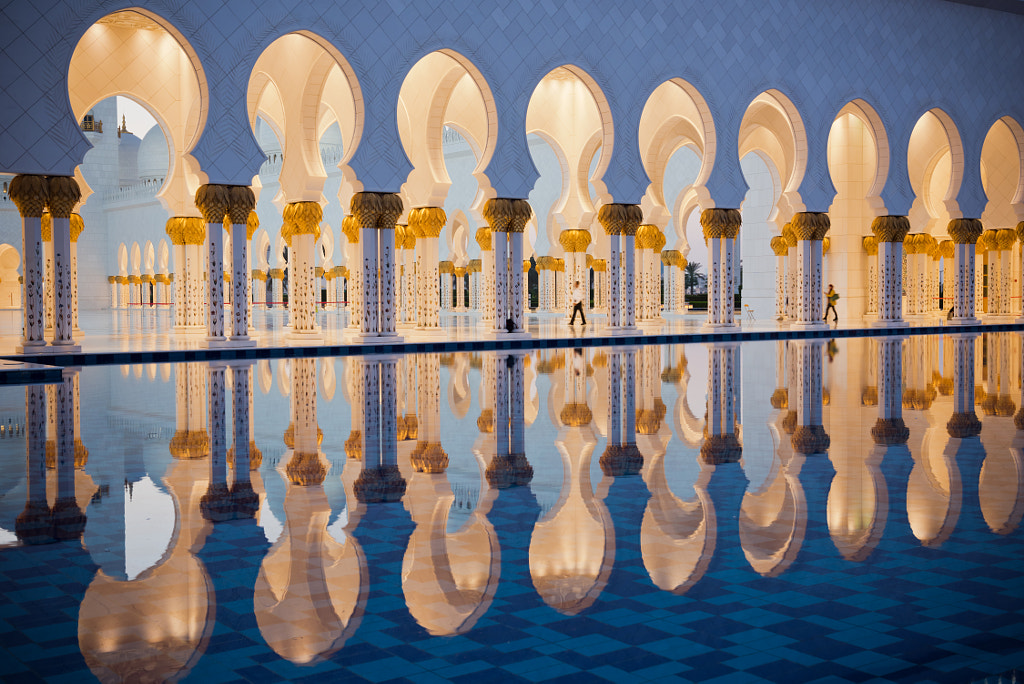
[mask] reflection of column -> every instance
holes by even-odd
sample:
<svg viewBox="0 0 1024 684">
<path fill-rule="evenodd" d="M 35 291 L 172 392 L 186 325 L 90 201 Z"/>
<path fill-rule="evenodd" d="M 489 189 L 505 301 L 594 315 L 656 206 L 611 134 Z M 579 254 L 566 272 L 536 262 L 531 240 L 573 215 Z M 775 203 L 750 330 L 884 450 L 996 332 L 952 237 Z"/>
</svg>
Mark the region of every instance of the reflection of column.
<svg viewBox="0 0 1024 684">
<path fill-rule="evenodd" d="M 953 299 L 954 315 L 950 322 L 952 324 L 965 324 L 978 322 L 975 315 L 975 272 L 976 244 L 983 231 L 981 220 L 964 218 L 951 220 L 947 229 L 954 244 L 954 263 L 955 275 Z"/>
<path fill-rule="evenodd" d="M 262 455 L 254 440 L 252 373 L 252 362 L 232 364 L 232 397 L 233 431 L 232 446 L 227 453 L 227 460 L 234 472 L 234 481 L 231 488 L 231 495 L 235 516 L 240 519 L 254 518 L 259 508 L 259 497 L 252 487 L 250 471 L 258 469 L 262 462 Z"/>
<path fill-rule="evenodd" d="M 823 307 L 822 302 L 824 292 L 822 286 L 822 243 L 830 227 L 829 217 L 827 213 L 802 212 L 795 214 L 790 224 L 797 239 L 797 316 L 795 324 L 801 326 L 816 326 L 822 324 Z"/>
<path fill-rule="evenodd" d="M 400 501 L 406 489 L 406 483 L 397 465 L 397 361 L 391 357 L 367 357 L 353 362 L 362 374 L 362 420 L 363 468 L 355 484 L 355 494 L 361 503 L 391 502 Z"/>
<path fill-rule="evenodd" d="M 16 520 L 15 532 L 20 541 L 26 544 L 45 544 L 53 541 L 53 530 L 51 522 L 51 512 L 47 501 L 46 484 L 46 435 L 47 412 L 46 387 L 42 385 L 28 385 L 25 390 L 26 434 L 26 498 L 25 507 Z"/>
<path fill-rule="evenodd" d="M 982 426 L 975 413 L 975 341 L 977 334 L 951 336 L 954 356 L 953 381 L 953 413 L 947 424 L 947 430 L 952 438 L 966 439 L 980 434 Z"/>
<path fill-rule="evenodd" d="M 1014 295 L 1020 298 L 1020 305 L 1018 309 L 1020 316 L 1017 320 L 1018 323 L 1024 322 L 1024 273 L 1022 273 L 1016 294 Z M 1024 221 L 1020 221 L 1016 226 L 1015 231 L 1017 238 L 1021 245 L 1021 255 L 1022 271 L 1024 271 Z"/>
<path fill-rule="evenodd" d="M 406 363 L 411 366 L 414 364 L 417 371 L 417 444 L 410 456 L 413 467 L 417 472 L 432 473 L 443 473 L 447 468 L 449 459 L 441 444 L 440 385 L 440 356 L 436 354 L 425 354 L 406 359 Z M 407 397 L 412 388 L 407 387 L 406 391 Z"/>
<path fill-rule="evenodd" d="M 826 432 L 822 423 L 823 390 L 822 375 L 822 357 L 824 342 L 813 340 L 798 340 L 791 342 L 795 348 L 796 387 L 800 390 L 795 394 L 790 392 L 790 406 L 796 405 L 796 427 L 791 439 L 794 450 L 803 455 L 821 454 L 826 453 L 830 445 L 830 437 Z"/>
</svg>

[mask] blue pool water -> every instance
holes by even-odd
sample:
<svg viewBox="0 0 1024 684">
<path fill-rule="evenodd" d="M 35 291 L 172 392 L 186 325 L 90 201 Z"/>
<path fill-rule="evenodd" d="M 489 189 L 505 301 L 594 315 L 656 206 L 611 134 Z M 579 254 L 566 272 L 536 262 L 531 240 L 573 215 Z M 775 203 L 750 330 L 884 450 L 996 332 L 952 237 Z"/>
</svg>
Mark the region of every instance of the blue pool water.
<svg viewBox="0 0 1024 684">
<path fill-rule="evenodd" d="M 0 679 L 7 681 L 267 681 L 319 679 L 382 681 L 1014 681 L 1024 663 L 1024 541 L 1024 424 L 1021 334 L 1000 334 L 539 350 L 512 355 L 461 354 L 67 368 L 60 384 L 0 388 Z"/>
</svg>

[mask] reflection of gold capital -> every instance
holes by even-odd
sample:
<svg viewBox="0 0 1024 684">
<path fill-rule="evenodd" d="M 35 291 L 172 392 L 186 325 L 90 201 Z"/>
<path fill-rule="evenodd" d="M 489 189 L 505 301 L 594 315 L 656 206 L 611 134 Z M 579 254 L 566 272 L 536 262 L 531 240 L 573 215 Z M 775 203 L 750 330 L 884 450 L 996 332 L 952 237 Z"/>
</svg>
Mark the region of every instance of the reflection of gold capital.
<svg viewBox="0 0 1024 684">
<path fill-rule="evenodd" d="M 395 502 L 400 500 L 406 491 L 406 483 L 397 466 L 380 466 L 373 468 L 362 469 L 354 485 L 354 489 L 357 500 L 363 503 L 374 503 Z"/>
<path fill-rule="evenodd" d="M 822 425 L 813 425 L 811 426 L 798 426 L 792 436 L 791 440 L 794 451 L 798 453 L 806 455 L 817 454 L 822 454 L 826 452 L 830 445 L 830 438 Z"/>
<path fill-rule="evenodd" d="M 361 459 L 363 451 L 362 446 L 362 436 L 360 430 L 353 430 L 345 441 L 344 448 L 347 458 L 352 459 Z"/>
<path fill-rule="evenodd" d="M 292 456 L 286 466 L 286 472 L 290 482 L 295 485 L 306 486 L 319 485 L 323 484 L 327 473 L 327 468 L 321 461 L 319 453 L 313 452 L 296 452 Z"/>
<path fill-rule="evenodd" d="M 729 433 L 720 435 L 708 435 L 701 447 L 700 454 L 703 462 L 709 465 L 718 465 L 739 462 L 742 455 L 742 448 L 735 434 Z"/>
<path fill-rule="evenodd" d="M 532 467 L 523 453 L 518 453 L 505 456 L 496 456 L 489 463 L 485 472 L 485 476 L 489 486 L 495 489 L 504 489 L 515 486 L 526 486 L 532 481 L 533 473 Z"/>
<path fill-rule="evenodd" d="M 638 474 L 643 467 L 644 459 L 636 444 L 626 444 L 624 445 L 608 445 L 599 460 L 599 464 L 604 475 L 610 477 L 624 477 Z"/>
<path fill-rule="evenodd" d="M 495 428 L 495 423 L 493 414 L 493 410 L 488 408 L 482 410 L 480 415 L 477 420 L 477 424 L 478 430 L 482 433 L 493 433 Z"/>
<path fill-rule="evenodd" d="M 777 410 L 786 409 L 788 408 L 788 388 L 777 388 L 773 393 L 770 402 L 772 407 Z"/>
<path fill-rule="evenodd" d="M 207 431 L 203 430 L 177 430 L 170 441 L 169 452 L 175 459 L 187 460 L 203 458 L 209 454 L 210 446 L 210 440 Z"/>
<path fill-rule="evenodd" d="M 879 418 L 871 430 L 872 436 L 876 444 L 886 446 L 898 445 L 906 443 L 909 438 L 909 429 L 902 418 L 894 419 L 885 419 Z"/>
<path fill-rule="evenodd" d="M 719 238 L 734 239 L 737 235 L 742 222 L 741 212 L 737 209 L 717 208 L 708 208 L 701 213 L 700 222 L 705 240 Z"/>
<path fill-rule="evenodd" d="M 580 427 L 588 425 L 592 419 L 592 413 L 589 407 L 584 403 L 566 403 L 563 407 L 560 413 L 560 419 L 563 424 L 569 427 Z"/>
<path fill-rule="evenodd" d="M 968 412 L 954 412 L 947 424 L 947 432 L 951 437 L 959 439 L 964 439 L 976 436 L 981 433 L 982 425 L 973 410 Z"/>
<path fill-rule="evenodd" d="M 419 442 L 410 456 L 410 460 L 413 467 L 417 472 L 432 474 L 443 473 L 447 469 L 449 461 L 448 456 L 439 442 Z"/>
</svg>

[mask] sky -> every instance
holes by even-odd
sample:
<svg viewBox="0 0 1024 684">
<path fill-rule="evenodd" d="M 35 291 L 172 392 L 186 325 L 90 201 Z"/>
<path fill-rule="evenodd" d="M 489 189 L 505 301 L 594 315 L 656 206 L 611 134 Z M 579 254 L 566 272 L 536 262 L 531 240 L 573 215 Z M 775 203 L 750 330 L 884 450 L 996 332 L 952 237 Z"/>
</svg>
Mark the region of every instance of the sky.
<svg viewBox="0 0 1024 684">
<path fill-rule="evenodd" d="M 126 124 L 129 132 L 141 139 L 156 123 L 155 119 L 146 109 L 130 98 L 118 96 L 117 101 L 118 120 L 116 124 L 120 125 L 122 114 L 125 118 Z"/>
</svg>

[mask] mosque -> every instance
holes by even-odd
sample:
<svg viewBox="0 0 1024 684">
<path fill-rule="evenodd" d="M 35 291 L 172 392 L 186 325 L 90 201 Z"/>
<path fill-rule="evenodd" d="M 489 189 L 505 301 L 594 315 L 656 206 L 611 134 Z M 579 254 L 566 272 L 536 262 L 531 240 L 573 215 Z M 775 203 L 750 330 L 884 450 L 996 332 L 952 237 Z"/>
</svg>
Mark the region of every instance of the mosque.
<svg viewBox="0 0 1024 684">
<path fill-rule="evenodd" d="M 93 2 L 85 9 L 61 0 L 6 6 L 0 141 L 0 307 L 11 309 L 23 324 L 19 352 L 79 350 L 78 311 L 151 307 L 172 311 L 174 334 L 194 334 L 208 347 L 253 345 L 254 311 L 287 307 L 287 338 L 315 344 L 323 339 L 318 314 L 347 310 L 346 341 L 444 340 L 444 316 L 467 311 L 480 337 L 522 336 L 529 317 L 569 313 L 573 282 L 587 284 L 586 308 L 605 322 L 601 334 L 620 335 L 685 311 L 685 265 L 699 261 L 707 272 L 707 327 L 730 329 L 738 325 L 734 296 L 739 292 L 751 317 L 801 329 L 821 326 L 826 283 L 840 291 L 839 318 L 868 326 L 896 326 L 948 317 L 955 325 L 1021 317 L 1024 196 L 1023 3 L 1018 0 L 860 0 L 823 6 L 798 0 L 708 5 L 696 2 L 484 5 L 472 3 L 278 3 L 244 8 L 233 2 Z M 146 108 L 155 125 L 136 136 L 117 108 L 125 97 Z"/>
</svg>

